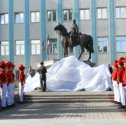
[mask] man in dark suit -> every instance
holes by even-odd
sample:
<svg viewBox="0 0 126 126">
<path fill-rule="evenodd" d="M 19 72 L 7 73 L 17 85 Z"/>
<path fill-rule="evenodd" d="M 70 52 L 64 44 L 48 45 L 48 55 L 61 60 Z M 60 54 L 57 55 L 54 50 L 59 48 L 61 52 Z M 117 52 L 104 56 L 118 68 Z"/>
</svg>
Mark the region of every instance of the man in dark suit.
<svg viewBox="0 0 126 126">
<path fill-rule="evenodd" d="M 37 71 L 39 72 L 40 76 L 41 90 L 45 92 L 46 92 L 46 76 L 47 70 L 45 66 L 44 67 L 44 62 L 41 62 L 40 65 L 41 65 L 38 69 Z"/>
</svg>

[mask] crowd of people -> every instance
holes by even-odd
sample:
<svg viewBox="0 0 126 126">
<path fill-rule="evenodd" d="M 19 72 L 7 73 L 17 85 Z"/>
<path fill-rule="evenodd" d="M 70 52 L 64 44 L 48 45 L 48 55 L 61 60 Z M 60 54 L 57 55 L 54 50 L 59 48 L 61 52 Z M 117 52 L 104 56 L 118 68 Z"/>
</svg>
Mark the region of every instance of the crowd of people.
<svg viewBox="0 0 126 126">
<path fill-rule="evenodd" d="M 14 97 L 15 82 L 14 84 L 15 79 L 14 70 L 15 66 L 12 62 L 8 61 L 9 62 L 0 61 L 0 87 L 1 93 L 0 106 L 1 110 L 4 110 L 9 108 L 15 106 Z M 26 82 L 26 77 L 29 76 L 33 77 L 35 74 L 35 69 L 34 71 L 30 65 L 28 69 L 26 76 L 24 71 L 25 69 L 25 68 L 21 63 L 18 67 L 19 73 L 19 79 L 18 77 L 19 86 L 18 84 L 19 90 L 18 92 L 19 96 L 19 103 L 24 103 L 24 84 L 26 83 L 25 80 Z M 41 65 L 38 69 L 37 71 L 40 73 L 40 77 L 41 87 L 42 91 L 46 92 L 46 73 L 47 71 L 45 65 L 44 67 L 44 62 L 41 62 L 40 65 Z"/>
<path fill-rule="evenodd" d="M 9 107 L 14 105 L 14 82 L 13 84 L 14 80 L 14 76 L 13 72 L 15 65 L 13 63 L 9 62 L 6 63 L 2 61 L 0 63 L 0 80 L 1 96 L 1 105 L 2 109 L 6 109 L 7 106 L 9 106 Z"/>
<path fill-rule="evenodd" d="M 118 60 L 114 61 L 112 65 L 113 67 L 112 80 L 113 84 L 114 98 L 114 102 L 119 105 L 119 108 L 122 108 L 126 110 L 126 58 L 122 57 Z"/>
<path fill-rule="evenodd" d="M 15 67 L 15 66 L 12 62 L 8 61 L 9 62 L 0 61 L 0 80 L 1 98 L 0 103 L 2 111 L 3 110 L 14 106 L 14 80 L 15 76 L 13 72 Z M 122 57 L 118 60 L 115 60 L 112 65 L 113 69 L 112 76 L 113 87 L 114 97 L 114 102 L 119 105 L 120 108 L 124 108 L 126 111 L 126 58 Z M 26 79 L 25 73 L 24 72 L 25 68 L 21 63 L 18 67 L 19 73 L 19 102 L 22 103 L 24 102 L 24 94 L 23 89 L 24 91 L 24 86 Z M 45 65 L 44 67 L 44 62 L 41 62 L 40 65 L 42 65 L 38 68 L 37 72 L 41 73 L 40 74 L 40 82 L 42 91 L 46 92 L 46 75 L 47 71 Z M 28 74 L 32 77 L 33 77 L 35 73 L 30 65 L 28 72 L 26 73 Z"/>
<path fill-rule="evenodd" d="M 9 62 L 0 61 L 0 83 L 1 95 L 0 106 L 1 104 L 1 109 L 4 110 L 10 107 L 13 107 L 14 105 L 14 91 L 15 87 L 14 82 L 15 78 L 14 80 L 15 76 L 13 71 L 15 67 L 15 66 L 12 62 L 8 61 Z M 20 73 L 19 74 L 19 102 L 22 103 L 23 103 L 23 90 L 26 77 L 25 78 L 24 70 L 25 68 L 21 63 L 18 67 Z"/>
</svg>

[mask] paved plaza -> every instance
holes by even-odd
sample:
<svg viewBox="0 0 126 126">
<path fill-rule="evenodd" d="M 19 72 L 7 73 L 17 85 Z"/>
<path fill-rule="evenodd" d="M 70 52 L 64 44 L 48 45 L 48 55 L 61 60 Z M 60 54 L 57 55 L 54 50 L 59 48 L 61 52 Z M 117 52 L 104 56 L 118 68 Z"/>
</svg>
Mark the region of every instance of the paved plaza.
<svg viewBox="0 0 126 126">
<path fill-rule="evenodd" d="M 43 93 L 39 92 L 34 92 L 31 94 L 27 94 L 26 97 L 26 103 L 24 104 L 19 104 L 17 103 L 15 107 L 4 111 L 0 112 L 0 125 L 9 126 L 17 126 L 21 125 L 26 126 L 24 125 L 31 126 L 38 125 L 55 126 L 60 126 L 58 125 L 64 126 L 69 125 L 76 126 L 89 125 L 89 126 L 93 124 L 94 126 L 101 125 L 119 126 L 123 126 L 126 122 L 126 111 L 122 109 L 118 108 L 118 105 L 112 102 L 112 97 L 113 93 L 111 92 L 92 93 L 84 92 L 70 92 L 72 93 L 67 92 L 49 93 L 51 92 Z"/>
</svg>

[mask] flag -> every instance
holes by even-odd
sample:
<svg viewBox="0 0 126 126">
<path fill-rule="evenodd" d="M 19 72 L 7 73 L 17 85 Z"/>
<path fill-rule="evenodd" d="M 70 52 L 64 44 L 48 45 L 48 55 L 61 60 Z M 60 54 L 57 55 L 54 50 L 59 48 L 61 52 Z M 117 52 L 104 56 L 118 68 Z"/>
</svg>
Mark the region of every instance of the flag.
<svg viewBox="0 0 126 126">
<path fill-rule="evenodd" d="M 51 47 L 50 46 L 50 42 L 48 38 L 47 43 L 47 48 Z"/>
<path fill-rule="evenodd" d="M 50 52 L 49 47 L 50 49 L 50 42 L 49 35 L 48 33 L 47 44 L 47 54 L 51 53 Z"/>
<path fill-rule="evenodd" d="M 47 50 L 50 46 L 50 42 L 49 35 L 48 33 L 47 44 Z"/>
<path fill-rule="evenodd" d="M 51 53 L 49 51 L 50 46 L 50 42 L 48 38 L 47 40 L 47 54 Z"/>
</svg>

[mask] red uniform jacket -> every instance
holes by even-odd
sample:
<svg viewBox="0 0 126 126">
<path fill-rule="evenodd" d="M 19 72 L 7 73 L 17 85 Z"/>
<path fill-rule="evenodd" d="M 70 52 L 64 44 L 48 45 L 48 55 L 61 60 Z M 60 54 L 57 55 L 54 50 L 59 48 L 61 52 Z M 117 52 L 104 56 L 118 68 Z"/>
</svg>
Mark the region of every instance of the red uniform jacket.
<svg viewBox="0 0 126 126">
<path fill-rule="evenodd" d="M 0 88 L 2 88 L 2 82 L 1 71 L 0 74 Z"/>
<path fill-rule="evenodd" d="M 13 82 L 15 77 L 14 73 L 11 71 L 11 82 Z"/>
<path fill-rule="evenodd" d="M 124 73 L 123 80 L 123 86 L 126 86 L 126 68 Z"/>
<path fill-rule="evenodd" d="M 26 76 L 25 76 L 23 71 L 20 71 L 19 78 L 20 83 L 21 81 L 21 85 L 24 85 Z"/>
<path fill-rule="evenodd" d="M 12 74 L 11 76 L 11 71 L 8 71 L 6 72 L 7 84 L 10 84 L 11 80 L 12 76 L 11 78 Z"/>
<path fill-rule="evenodd" d="M 123 78 L 125 70 L 124 66 L 123 68 L 119 68 L 117 74 L 117 79 L 118 83 L 123 83 Z"/>
<path fill-rule="evenodd" d="M 116 82 L 117 78 L 117 75 L 118 69 L 114 69 L 114 71 L 112 73 L 112 80 L 115 80 Z"/>
<path fill-rule="evenodd" d="M 7 80 L 6 75 L 6 73 L 3 69 L 0 73 L 0 86 L 3 87 L 3 83 L 6 83 L 6 78 Z"/>
</svg>

